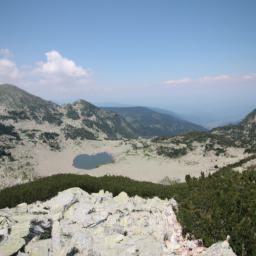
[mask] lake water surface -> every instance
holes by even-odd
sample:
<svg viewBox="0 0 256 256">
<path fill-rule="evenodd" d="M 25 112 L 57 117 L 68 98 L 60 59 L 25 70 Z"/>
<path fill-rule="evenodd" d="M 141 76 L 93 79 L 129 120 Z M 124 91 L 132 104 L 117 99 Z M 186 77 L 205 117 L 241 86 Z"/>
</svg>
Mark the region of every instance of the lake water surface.
<svg viewBox="0 0 256 256">
<path fill-rule="evenodd" d="M 92 155 L 86 154 L 81 154 L 76 156 L 73 161 L 73 166 L 80 169 L 85 169 L 87 170 L 96 168 L 101 165 L 108 164 L 113 162 L 113 158 L 112 155 L 106 152 L 103 152 Z"/>
</svg>

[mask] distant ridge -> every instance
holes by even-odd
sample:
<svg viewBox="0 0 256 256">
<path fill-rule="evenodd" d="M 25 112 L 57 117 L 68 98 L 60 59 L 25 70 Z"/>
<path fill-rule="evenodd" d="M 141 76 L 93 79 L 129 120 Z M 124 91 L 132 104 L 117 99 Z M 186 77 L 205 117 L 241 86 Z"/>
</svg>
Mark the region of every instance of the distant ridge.
<svg viewBox="0 0 256 256">
<path fill-rule="evenodd" d="M 161 113 L 146 107 L 142 107 L 138 106 L 139 107 L 105 107 L 104 110 L 112 111 L 120 115 L 133 127 L 137 135 L 144 137 L 161 136 L 172 136 L 190 132 L 193 131 L 206 131 L 206 129 L 199 125 L 197 125 L 179 118 L 175 115 L 172 115 L 170 111 L 168 115 L 167 112 L 165 114 L 163 109 Z"/>
</svg>

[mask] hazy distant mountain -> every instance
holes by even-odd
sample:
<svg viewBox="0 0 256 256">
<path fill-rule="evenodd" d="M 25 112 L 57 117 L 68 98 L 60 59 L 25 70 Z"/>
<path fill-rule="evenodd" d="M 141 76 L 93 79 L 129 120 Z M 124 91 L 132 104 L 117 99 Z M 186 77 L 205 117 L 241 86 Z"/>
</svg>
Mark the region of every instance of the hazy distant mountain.
<svg viewBox="0 0 256 256">
<path fill-rule="evenodd" d="M 235 124 L 242 120 L 242 118 L 249 112 L 244 109 L 233 111 L 231 108 L 231 110 L 220 113 L 220 110 L 219 110 L 215 112 L 207 112 L 202 111 L 183 113 L 177 112 L 178 116 L 185 120 L 195 123 L 199 124 L 208 129 L 212 129 L 218 127 L 230 124 Z"/>
<path fill-rule="evenodd" d="M 188 121 L 187 119 L 183 119 L 180 115 L 172 111 L 160 108 L 154 107 L 147 107 L 150 109 L 154 111 L 159 113 L 164 114 L 171 115 L 169 116 L 175 117 L 179 119 L 182 119 Z M 192 123 L 194 123 L 193 121 Z"/>
<path fill-rule="evenodd" d="M 185 121 L 181 119 L 176 116 L 171 115 L 171 113 L 168 114 L 160 113 L 149 108 L 145 107 L 107 107 L 103 109 L 115 112 L 125 118 L 125 119 L 133 128 L 136 133 L 140 136 L 148 137 L 157 136 L 171 136 L 175 135 L 189 132 L 194 131 L 205 131 L 206 129 L 198 125 Z"/>
</svg>

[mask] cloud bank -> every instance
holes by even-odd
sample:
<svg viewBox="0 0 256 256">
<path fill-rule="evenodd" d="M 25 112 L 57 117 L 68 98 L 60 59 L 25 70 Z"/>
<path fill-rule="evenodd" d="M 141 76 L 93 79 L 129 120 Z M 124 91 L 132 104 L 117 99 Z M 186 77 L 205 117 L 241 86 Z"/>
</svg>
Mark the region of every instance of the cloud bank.
<svg viewBox="0 0 256 256">
<path fill-rule="evenodd" d="M 224 97 L 231 102 L 230 93 L 238 95 L 234 101 L 242 100 L 242 97 L 247 98 L 254 94 L 256 82 L 256 73 L 250 73 L 236 76 L 228 74 L 206 75 L 197 78 L 185 77 L 178 79 L 171 79 L 164 82 L 141 83 L 127 84 L 124 80 L 118 81 L 111 81 L 110 85 L 107 81 L 101 82 L 101 85 L 97 83 L 91 70 L 80 65 L 73 60 L 63 55 L 56 50 L 47 51 L 42 59 L 29 66 L 19 66 L 15 61 L 14 56 L 10 50 L 0 48 L 0 83 L 7 83 L 14 84 L 32 93 L 40 96 L 60 103 L 82 98 L 95 102 L 103 102 L 107 101 L 131 103 L 137 105 L 169 104 L 169 102 L 178 102 L 178 105 L 183 105 L 187 102 L 193 102 L 194 105 L 199 105 L 199 100 L 204 99 L 208 102 L 212 101 L 213 97 L 218 98 Z"/>
<path fill-rule="evenodd" d="M 5 48 L 0 48 L 0 57 L 5 58 L 9 58 L 13 57 L 13 55 L 11 51 L 9 49 Z"/>
<path fill-rule="evenodd" d="M 20 76 L 20 72 L 18 68 L 14 62 L 8 59 L 4 58 L 2 59 L 0 59 L 0 80 L 1 82 L 10 81 L 16 81 Z"/>
<path fill-rule="evenodd" d="M 188 85 L 207 84 L 216 84 L 214 85 L 223 84 L 229 82 L 236 83 L 245 81 L 249 81 L 255 80 L 256 82 L 256 73 L 251 73 L 253 74 L 249 74 L 238 76 L 224 74 L 213 76 L 203 76 L 195 79 L 189 78 L 184 78 L 172 80 L 163 81 L 165 82 L 163 83 L 169 86 L 175 86 L 187 84 Z"/>
<path fill-rule="evenodd" d="M 79 92 L 84 92 L 93 83 L 91 71 L 77 64 L 72 60 L 61 55 L 58 51 L 54 50 L 45 53 L 46 60 L 35 63 L 29 67 L 18 67 L 14 60 L 12 59 L 13 55 L 9 49 L 0 49 L 0 83 L 9 83 L 17 85 L 34 93 L 44 96 L 49 96 L 49 90 L 51 93 L 51 97 L 56 98 L 60 96 L 66 97 Z"/>
</svg>

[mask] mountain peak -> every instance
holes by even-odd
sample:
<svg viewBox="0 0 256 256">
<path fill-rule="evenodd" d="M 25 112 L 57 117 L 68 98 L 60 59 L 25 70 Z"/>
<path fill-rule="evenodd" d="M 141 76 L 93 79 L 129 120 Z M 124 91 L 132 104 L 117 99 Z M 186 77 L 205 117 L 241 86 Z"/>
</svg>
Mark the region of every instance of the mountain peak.
<svg viewBox="0 0 256 256">
<path fill-rule="evenodd" d="M 19 110 L 25 109 L 30 108 L 28 109 L 35 108 L 33 109 L 41 108 L 45 108 L 51 106 L 51 108 L 57 107 L 57 104 L 44 100 L 41 98 L 37 96 L 33 95 L 18 87 L 14 85 L 8 84 L 1 84 L 0 87 L 0 106 L 2 106 L 10 109 Z"/>
<path fill-rule="evenodd" d="M 58 105 L 52 102 L 43 99 L 37 96 L 31 94 L 27 92 L 16 86 L 9 84 L 2 84 L 0 87 L 0 100 L 1 118 L 13 120 L 17 121 L 20 120 L 33 120 L 37 122 L 47 121 L 50 123 L 60 123 L 60 114 L 58 111 Z"/>
</svg>

